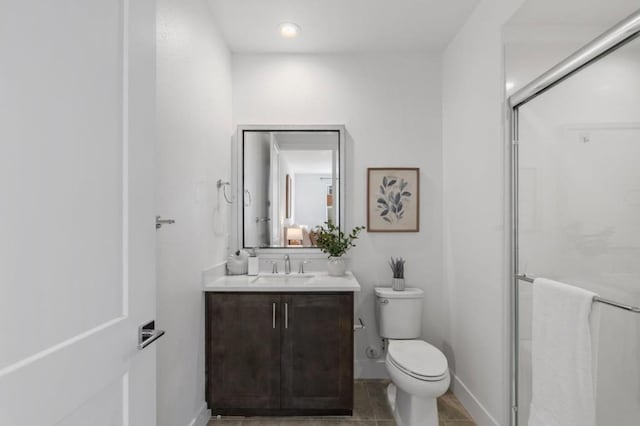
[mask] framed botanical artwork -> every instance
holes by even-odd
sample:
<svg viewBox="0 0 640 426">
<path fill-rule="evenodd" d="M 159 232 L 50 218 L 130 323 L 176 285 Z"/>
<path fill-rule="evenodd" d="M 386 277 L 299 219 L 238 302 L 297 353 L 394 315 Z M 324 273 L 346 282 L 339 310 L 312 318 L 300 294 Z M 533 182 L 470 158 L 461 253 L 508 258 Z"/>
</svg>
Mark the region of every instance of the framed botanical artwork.
<svg viewBox="0 0 640 426">
<path fill-rule="evenodd" d="M 368 168 L 367 187 L 367 232 L 419 232 L 419 168 Z"/>
</svg>

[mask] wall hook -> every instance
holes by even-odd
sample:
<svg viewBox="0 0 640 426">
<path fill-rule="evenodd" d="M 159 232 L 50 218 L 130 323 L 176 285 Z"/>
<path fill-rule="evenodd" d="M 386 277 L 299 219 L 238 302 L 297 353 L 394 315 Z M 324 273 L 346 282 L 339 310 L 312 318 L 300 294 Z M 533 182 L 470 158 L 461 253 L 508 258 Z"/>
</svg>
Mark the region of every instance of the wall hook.
<svg viewBox="0 0 640 426">
<path fill-rule="evenodd" d="M 233 202 L 233 197 L 229 198 L 227 194 L 226 189 L 228 187 L 230 187 L 230 182 L 219 179 L 216 183 L 216 186 L 219 192 L 222 187 L 223 195 L 225 199 L 225 200 L 228 204 L 232 204 Z"/>
</svg>

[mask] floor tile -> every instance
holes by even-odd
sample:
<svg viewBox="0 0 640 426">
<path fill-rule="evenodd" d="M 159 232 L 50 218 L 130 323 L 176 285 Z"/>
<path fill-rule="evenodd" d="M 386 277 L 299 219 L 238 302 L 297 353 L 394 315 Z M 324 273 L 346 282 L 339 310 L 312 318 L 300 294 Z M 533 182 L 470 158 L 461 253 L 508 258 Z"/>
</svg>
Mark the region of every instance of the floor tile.
<svg viewBox="0 0 640 426">
<path fill-rule="evenodd" d="M 355 380 L 354 385 L 354 405 L 353 416 L 316 416 L 304 417 L 300 416 L 294 417 L 224 417 L 220 419 L 212 418 L 207 426 L 396 426 L 392 413 L 387 400 L 386 390 L 389 380 Z M 464 407 L 450 390 L 438 400 L 439 426 L 472 426 L 476 425 Z"/>
<path fill-rule="evenodd" d="M 367 392 L 372 406 L 374 416 L 376 420 L 391 420 L 393 417 L 388 401 L 387 394 L 387 389 L 388 383 L 385 381 L 372 381 L 366 383 Z"/>
<path fill-rule="evenodd" d="M 437 399 L 438 409 L 440 417 L 445 420 L 472 420 L 471 416 L 468 413 L 464 407 L 453 394 L 447 394 Z"/>
<path fill-rule="evenodd" d="M 221 419 L 219 420 L 215 418 L 212 418 L 209 422 L 207 426 L 241 426 L 242 420 L 240 419 Z"/>
</svg>

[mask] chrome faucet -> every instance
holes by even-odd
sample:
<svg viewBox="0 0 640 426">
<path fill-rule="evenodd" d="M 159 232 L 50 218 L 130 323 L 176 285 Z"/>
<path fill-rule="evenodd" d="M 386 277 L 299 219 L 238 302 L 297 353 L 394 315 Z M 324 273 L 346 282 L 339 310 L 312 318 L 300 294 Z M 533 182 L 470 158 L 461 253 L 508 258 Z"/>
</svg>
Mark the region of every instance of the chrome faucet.
<svg viewBox="0 0 640 426">
<path fill-rule="evenodd" d="M 289 255 L 285 255 L 284 258 L 284 262 L 285 274 L 290 274 L 291 272 L 291 264 L 290 257 Z"/>
</svg>

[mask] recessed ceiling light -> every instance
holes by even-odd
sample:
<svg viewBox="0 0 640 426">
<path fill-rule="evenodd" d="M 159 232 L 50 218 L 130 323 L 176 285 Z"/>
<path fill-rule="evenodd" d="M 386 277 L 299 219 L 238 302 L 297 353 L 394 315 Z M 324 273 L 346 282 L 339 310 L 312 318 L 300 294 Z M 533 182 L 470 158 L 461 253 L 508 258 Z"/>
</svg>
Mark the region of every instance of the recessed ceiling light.
<svg viewBox="0 0 640 426">
<path fill-rule="evenodd" d="M 280 25 L 279 27 L 281 36 L 287 38 L 293 38 L 297 36 L 300 31 L 300 27 L 296 24 L 294 23 L 286 22 L 281 24 Z"/>
</svg>

